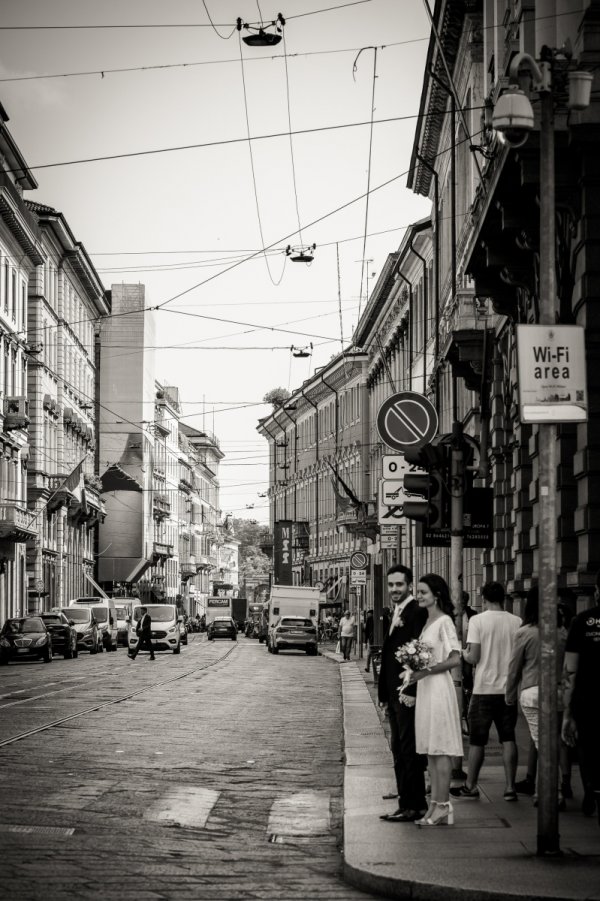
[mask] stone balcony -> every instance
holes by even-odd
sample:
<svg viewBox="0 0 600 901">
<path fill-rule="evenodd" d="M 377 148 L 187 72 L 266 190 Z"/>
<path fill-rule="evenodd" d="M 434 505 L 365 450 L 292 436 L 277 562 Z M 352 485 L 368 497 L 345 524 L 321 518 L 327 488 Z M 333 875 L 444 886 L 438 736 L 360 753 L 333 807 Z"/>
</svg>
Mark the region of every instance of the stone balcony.
<svg viewBox="0 0 600 901">
<path fill-rule="evenodd" d="M 22 503 L 16 501 L 0 503 L 0 538 L 15 542 L 23 542 L 36 537 L 38 533 L 37 526 L 37 521 Z"/>
</svg>

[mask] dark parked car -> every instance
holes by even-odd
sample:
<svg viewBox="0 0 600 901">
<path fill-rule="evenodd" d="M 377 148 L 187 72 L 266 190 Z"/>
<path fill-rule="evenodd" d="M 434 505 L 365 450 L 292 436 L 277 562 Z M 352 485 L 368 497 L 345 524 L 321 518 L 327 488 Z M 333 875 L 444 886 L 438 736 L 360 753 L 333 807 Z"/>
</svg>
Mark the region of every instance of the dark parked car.
<svg viewBox="0 0 600 901">
<path fill-rule="evenodd" d="M 318 651 L 316 623 L 311 619 L 297 616 L 285 616 L 278 619 L 269 631 L 267 645 L 269 652 L 276 654 L 283 650 L 296 649 L 305 651 L 307 655 L 316 655 Z"/>
<path fill-rule="evenodd" d="M 237 627 L 232 617 L 222 616 L 214 619 L 208 626 L 207 633 L 207 637 L 209 641 L 219 638 L 229 638 L 232 640 L 237 640 Z"/>
<path fill-rule="evenodd" d="M 52 641 L 50 633 L 40 616 L 28 616 L 20 618 L 11 618 L 6 621 L 0 633 L 0 664 L 6 664 L 12 659 L 42 659 L 47 663 L 52 662 Z"/>
<path fill-rule="evenodd" d="M 41 617 L 52 637 L 52 645 L 53 653 L 58 653 L 62 655 L 67 659 L 78 657 L 77 634 L 73 620 L 69 620 L 65 614 L 61 612 L 41 613 Z"/>
</svg>

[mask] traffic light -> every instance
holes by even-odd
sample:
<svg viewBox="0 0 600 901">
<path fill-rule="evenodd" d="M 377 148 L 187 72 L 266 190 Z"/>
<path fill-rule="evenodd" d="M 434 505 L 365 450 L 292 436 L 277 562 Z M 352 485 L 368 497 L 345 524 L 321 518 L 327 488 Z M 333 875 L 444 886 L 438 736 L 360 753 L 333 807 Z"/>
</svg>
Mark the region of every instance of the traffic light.
<svg viewBox="0 0 600 901">
<path fill-rule="evenodd" d="M 406 472 L 403 477 L 404 494 L 411 496 L 403 501 L 403 516 L 424 524 L 429 528 L 441 528 L 449 526 L 449 512 L 450 494 L 449 490 L 450 448 L 448 444 L 432 443 L 417 449 L 407 449 L 404 454 L 405 462 L 424 471 Z"/>
</svg>

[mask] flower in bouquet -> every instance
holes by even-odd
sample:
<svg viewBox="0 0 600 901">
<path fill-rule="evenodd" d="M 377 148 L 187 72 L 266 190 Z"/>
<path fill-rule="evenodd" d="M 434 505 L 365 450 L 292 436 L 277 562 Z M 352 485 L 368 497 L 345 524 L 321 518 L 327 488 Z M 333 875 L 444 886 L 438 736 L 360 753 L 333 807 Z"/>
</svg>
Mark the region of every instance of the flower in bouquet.
<svg viewBox="0 0 600 901">
<path fill-rule="evenodd" d="M 432 647 L 419 639 L 413 639 L 398 648 L 395 653 L 396 658 L 402 666 L 403 670 L 402 685 L 398 690 L 401 703 L 407 703 L 408 699 L 404 694 L 406 688 L 409 686 L 412 673 L 424 670 L 428 668 L 432 661 L 433 656 Z M 413 705 L 415 700 L 411 697 L 409 706 Z"/>
</svg>

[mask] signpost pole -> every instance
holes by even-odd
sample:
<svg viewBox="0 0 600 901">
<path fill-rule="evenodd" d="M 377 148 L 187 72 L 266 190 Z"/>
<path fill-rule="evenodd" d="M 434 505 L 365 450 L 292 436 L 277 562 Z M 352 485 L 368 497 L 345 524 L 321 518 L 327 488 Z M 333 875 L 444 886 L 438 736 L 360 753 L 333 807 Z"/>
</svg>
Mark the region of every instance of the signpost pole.
<svg viewBox="0 0 600 901">
<path fill-rule="evenodd" d="M 540 424 L 538 433 L 539 447 L 539 490 L 540 494 L 539 557 L 540 699 L 538 786 L 538 822 L 537 855 L 560 853 L 558 825 L 558 801 L 557 788 L 558 766 L 557 717 L 556 701 L 557 691 L 556 658 L 557 654 L 556 531 L 556 491 L 557 443 L 556 425 Z M 549 90 L 539 94 L 541 111 L 540 134 L 540 325 L 551 325 L 555 323 L 556 305 L 555 238 L 555 203 L 553 93 Z"/>
</svg>

